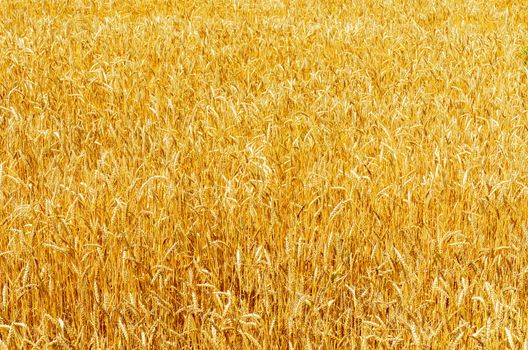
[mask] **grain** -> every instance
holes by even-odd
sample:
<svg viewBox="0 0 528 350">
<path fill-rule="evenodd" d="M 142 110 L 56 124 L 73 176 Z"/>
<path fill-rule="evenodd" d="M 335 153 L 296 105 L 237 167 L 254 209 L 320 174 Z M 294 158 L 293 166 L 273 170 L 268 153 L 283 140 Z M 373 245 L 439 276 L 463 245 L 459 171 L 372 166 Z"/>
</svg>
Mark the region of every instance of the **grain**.
<svg viewBox="0 0 528 350">
<path fill-rule="evenodd" d="M 489 0 L 385 0 L 258 0 L 180 1 L 140 0 L 106 1 L 0 0 L 0 203 L 1 348 L 149 349 L 176 348 L 261 349 L 398 348 L 527 348 L 528 184 L 528 6 L 525 1 Z"/>
</svg>

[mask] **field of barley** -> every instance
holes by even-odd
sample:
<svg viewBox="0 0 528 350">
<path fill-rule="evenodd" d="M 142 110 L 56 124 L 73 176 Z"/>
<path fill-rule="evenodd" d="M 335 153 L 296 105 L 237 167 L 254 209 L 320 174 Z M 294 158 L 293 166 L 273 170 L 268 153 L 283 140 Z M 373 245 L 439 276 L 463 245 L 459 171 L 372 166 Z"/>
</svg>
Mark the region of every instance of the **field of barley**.
<svg viewBox="0 0 528 350">
<path fill-rule="evenodd" d="M 0 349 L 528 349 L 528 2 L 509 0 L 0 0 Z"/>
</svg>

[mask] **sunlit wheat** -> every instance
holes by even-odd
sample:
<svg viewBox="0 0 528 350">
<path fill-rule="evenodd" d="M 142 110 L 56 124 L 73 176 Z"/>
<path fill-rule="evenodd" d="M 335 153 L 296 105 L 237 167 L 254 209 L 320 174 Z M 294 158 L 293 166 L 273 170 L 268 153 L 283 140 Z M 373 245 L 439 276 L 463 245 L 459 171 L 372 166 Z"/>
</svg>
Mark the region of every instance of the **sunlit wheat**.
<svg viewBox="0 0 528 350">
<path fill-rule="evenodd" d="M 173 1 L 151 0 L 0 0 L 0 349 L 380 349 L 499 349 L 528 347 L 528 91 L 528 2 L 501 0 L 384 0 L 265 0 Z"/>
</svg>

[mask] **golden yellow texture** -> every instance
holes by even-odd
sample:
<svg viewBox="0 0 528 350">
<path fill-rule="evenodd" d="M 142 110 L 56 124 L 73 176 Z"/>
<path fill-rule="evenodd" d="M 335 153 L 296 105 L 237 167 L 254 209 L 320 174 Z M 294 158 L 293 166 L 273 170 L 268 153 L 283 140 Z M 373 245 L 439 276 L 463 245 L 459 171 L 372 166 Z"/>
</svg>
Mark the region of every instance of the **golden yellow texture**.
<svg viewBox="0 0 528 350">
<path fill-rule="evenodd" d="M 525 1 L 451 0 L 235 0 L 229 1 L 149 0 L 0 0 L 0 349 L 376 349 L 516 349 L 528 347 L 528 6 Z"/>
</svg>

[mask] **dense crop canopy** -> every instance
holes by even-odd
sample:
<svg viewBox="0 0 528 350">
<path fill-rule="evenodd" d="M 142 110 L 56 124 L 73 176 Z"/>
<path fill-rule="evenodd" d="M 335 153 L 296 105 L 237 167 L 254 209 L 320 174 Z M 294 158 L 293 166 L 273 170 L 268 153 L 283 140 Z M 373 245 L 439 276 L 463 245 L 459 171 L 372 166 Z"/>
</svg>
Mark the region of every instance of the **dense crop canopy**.
<svg viewBox="0 0 528 350">
<path fill-rule="evenodd" d="M 159 0 L 0 0 L 0 349 L 62 348 L 81 349 L 222 349 L 517 348 L 528 347 L 528 5 L 523 1 L 489 0 L 304 0 L 163 1 Z"/>
</svg>

